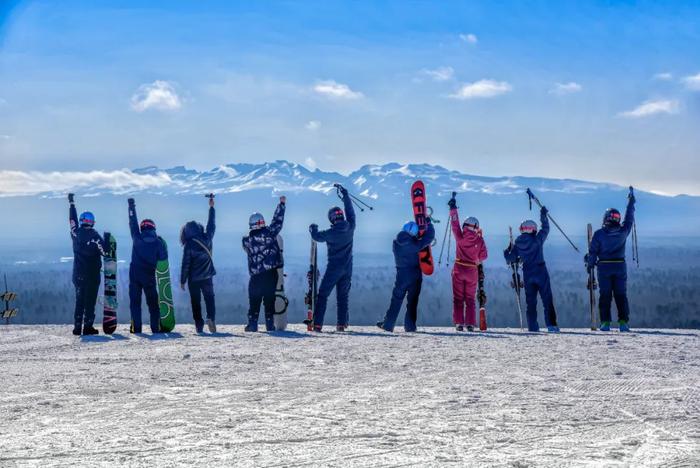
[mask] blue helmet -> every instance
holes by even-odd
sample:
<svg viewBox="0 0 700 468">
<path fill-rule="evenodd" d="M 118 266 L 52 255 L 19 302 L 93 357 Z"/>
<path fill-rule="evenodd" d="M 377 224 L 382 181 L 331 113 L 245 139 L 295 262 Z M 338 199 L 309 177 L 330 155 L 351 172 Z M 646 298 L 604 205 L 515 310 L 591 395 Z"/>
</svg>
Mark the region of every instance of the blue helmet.
<svg viewBox="0 0 700 468">
<path fill-rule="evenodd" d="M 94 226 L 95 222 L 95 218 L 92 212 L 86 211 L 81 214 L 79 218 L 79 222 L 81 226 Z"/>
<path fill-rule="evenodd" d="M 418 224 L 413 221 L 409 221 L 403 226 L 402 230 L 407 233 L 413 237 L 417 237 L 419 233 L 419 228 Z"/>
<path fill-rule="evenodd" d="M 331 224 L 334 224 L 345 219 L 345 216 L 343 210 L 339 207 L 335 207 L 331 208 L 328 212 L 328 218 Z"/>
</svg>

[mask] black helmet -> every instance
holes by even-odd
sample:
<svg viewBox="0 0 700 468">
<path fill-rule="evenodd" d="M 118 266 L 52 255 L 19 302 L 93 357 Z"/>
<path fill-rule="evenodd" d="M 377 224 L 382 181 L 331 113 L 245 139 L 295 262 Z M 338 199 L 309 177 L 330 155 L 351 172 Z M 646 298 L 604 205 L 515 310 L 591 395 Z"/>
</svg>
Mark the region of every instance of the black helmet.
<svg viewBox="0 0 700 468">
<path fill-rule="evenodd" d="M 621 222 L 621 215 L 620 211 L 614 208 L 610 208 L 605 211 L 603 221 L 603 226 L 619 226 Z"/>
<path fill-rule="evenodd" d="M 343 221 L 345 218 L 343 210 L 339 207 L 335 206 L 328 211 L 328 218 L 331 224 L 334 224 L 340 221 Z"/>
</svg>

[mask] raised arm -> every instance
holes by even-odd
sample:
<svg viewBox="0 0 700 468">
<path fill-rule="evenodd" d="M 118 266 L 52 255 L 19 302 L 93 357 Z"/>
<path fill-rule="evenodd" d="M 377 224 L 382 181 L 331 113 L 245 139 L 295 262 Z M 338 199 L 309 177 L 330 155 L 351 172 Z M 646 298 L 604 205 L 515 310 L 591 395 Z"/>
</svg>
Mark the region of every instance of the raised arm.
<svg viewBox="0 0 700 468">
<path fill-rule="evenodd" d="M 285 212 L 286 208 L 286 200 L 284 200 L 284 197 L 280 197 L 280 202 L 277 207 L 273 216 L 272 221 L 268 228 L 271 235 L 275 237 L 279 234 L 282 229 L 283 225 Z"/>
<path fill-rule="evenodd" d="M 132 198 L 128 198 L 128 207 L 129 225 L 132 239 L 136 239 L 140 234 L 140 230 L 139 228 L 135 205 L 135 200 Z"/>
<path fill-rule="evenodd" d="M 542 243 L 544 243 L 548 236 L 550 229 L 550 227 L 547 208 L 543 206 L 540 211 L 540 217 L 541 227 L 537 234 L 538 240 Z"/>
<path fill-rule="evenodd" d="M 74 203 L 74 195 L 72 194 L 68 194 L 69 206 L 69 223 L 71 236 L 74 238 L 76 237 L 76 231 L 78 227 L 78 219 L 77 210 Z"/>
<path fill-rule="evenodd" d="M 215 209 L 212 203 L 210 205 L 208 213 L 208 219 L 206 228 L 206 232 L 211 240 L 214 236 L 216 227 L 215 224 Z"/>
<path fill-rule="evenodd" d="M 435 229 L 431 221 L 428 221 L 427 227 L 422 237 L 418 239 L 419 247 L 419 251 L 426 247 L 430 245 L 433 241 L 435 237 Z"/>
<path fill-rule="evenodd" d="M 348 191 L 342 186 L 341 190 L 346 218 L 353 230 L 356 226 L 356 215 L 352 201 Z"/>
<path fill-rule="evenodd" d="M 621 227 L 625 230 L 628 235 L 631 231 L 634 223 L 635 207 L 636 200 L 632 192 L 630 194 L 625 212 L 625 216 Z"/>
<path fill-rule="evenodd" d="M 451 208 L 449 213 L 452 232 L 456 240 L 461 240 L 463 237 L 463 232 L 460 223 L 459 217 L 458 210 L 455 205 L 455 208 Z"/>
</svg>

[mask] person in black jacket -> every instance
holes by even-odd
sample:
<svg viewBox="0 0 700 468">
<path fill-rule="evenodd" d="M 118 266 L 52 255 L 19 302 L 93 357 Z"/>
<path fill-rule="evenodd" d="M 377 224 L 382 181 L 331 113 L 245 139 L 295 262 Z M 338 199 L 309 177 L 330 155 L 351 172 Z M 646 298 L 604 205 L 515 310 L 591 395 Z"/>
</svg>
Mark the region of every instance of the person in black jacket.
<svg viewBox="0 0 700 468">
<path fill-rule="evenodd" d="M 155 222 L 150 219 L 143 219 L 139 225 L 137 217 L 134 198 L 128 198 L 128 205 L 129 223 L 133 244 L 129 275 L 129 287 L 131 322 L 130 333 L 142 333 L 142 318 L 141 314 L 142 294 L 145 294 L 150 317 L 150 326 L 152 333 L 160 333 L 160 316 L 157 287 L 155 273 L 157 262 L 168 258 L 167 249 L 157 234 Z"/>
<path fill-rule="evenodd" d="M 98 330 L 94 328 L 95 312 L 95 306 L 101 280 L 101 268 L 102 264 L 101 257 L 106 255 L 107 245 L 98 232 L 94 230 L 95 218 L 91 212 L 85 211 L 78 217 L 73 194 L 68 194 L 70 231 L 74 256 L 72 279 L 75 288 L 76 298 L 73 335 L 91 335 L 98 334 Z"/>
<path fill-rule="evenodd" d="M 181 230 L 180 239 L 184 249 L 180 279 L 181 290 L 185 290 L 185 284 L 188 285 L 191 301 L 193 317 L 197 333 L 202 333 L 204 324 L 202 316 L 201 299 L 202 294 L 206 305 L 208 330 L 212 333 L 216 333 L 215 314 L 215 298 L 213 286 L 213 277 L 216 273 L 213 262 L 212 254 L 213 246 L 213 239 L 215 232 L 215 216 L 214 199 L 211 195 L 209 202 L 208 220 L 206 229 L 199 223 L 192 221 L 185 224 Z"/>
</svg>

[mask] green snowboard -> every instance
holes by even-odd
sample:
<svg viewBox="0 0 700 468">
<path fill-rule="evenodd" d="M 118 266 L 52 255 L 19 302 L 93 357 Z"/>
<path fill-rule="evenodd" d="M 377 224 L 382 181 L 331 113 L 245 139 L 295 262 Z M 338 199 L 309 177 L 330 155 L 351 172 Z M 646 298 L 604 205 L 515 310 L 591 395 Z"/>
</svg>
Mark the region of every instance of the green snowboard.
<svg viewBox="0 0 700 468">
<path fill-rule="evenodd" d="M 156 267 L 156 277 L 158 289 L 160 316 L 160 331 L 167 333 L 172 331 L 175 326 L 175 315 L 169 266 L 169 262 L 166 256 L 166 260 L 158 260 Z M 159 238 L 167 253 L 167 243 L 160 236 Z"/>
</svg>

